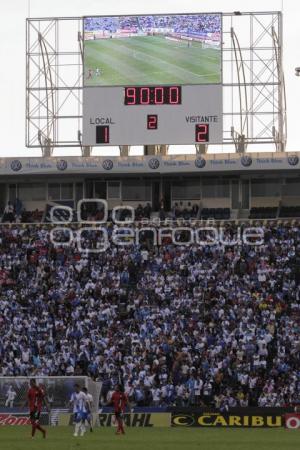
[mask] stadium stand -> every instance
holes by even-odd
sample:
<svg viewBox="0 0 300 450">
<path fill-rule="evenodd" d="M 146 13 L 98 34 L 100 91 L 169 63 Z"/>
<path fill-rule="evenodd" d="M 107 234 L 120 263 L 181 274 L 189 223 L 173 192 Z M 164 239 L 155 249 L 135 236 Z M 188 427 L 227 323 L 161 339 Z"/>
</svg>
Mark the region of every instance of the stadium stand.
<svg viewBox="0 0 300 450">
<path fill-rule="evenodd" d="M 251 207 L 249 218 L 252 219 L 269 219 L 276 218 L 278 213 L 278 208 L 276 207 L 253 207 L 252 209 Z"/>
<path fill-rule="evenodd" d="M 123 30 L 135 30 L 150 31 L 160 29 L 172 29 L 177 32 L 181 33 L 185 32 L 189 34 L 199 34 L 199 32 L 220 32 L 220 16 L 215 14 L 211 15 L 208 14 L 204 15 L 188 15 L 166 16 L 151 16 L 109 17 L 101 17 L 85 18 L 85 31 L 93 32 L 99 30 L 111 33 L 116 32 L 118 29 Z"/>
<path fill-rule="evenodd" d="M 201 219 L 207 220 L 212 218 L 216 220 L 226 220 L 230 219 L 230 209 L 228 208 L 203 208 L 200 215 Z"/>
<path fill-rule="evenodd" d="M 44 225 L 0 225 L 0 376 L 33 375 L 87 375 L 102 382 L 101 402 L 105 405 L 108 395 L 116 382 L 123 381 L 131 402 L 137 406 L 202 405 L 224 408 L 236 406 L 279 406 L 297 404 L 300 383 L 299 368 L 300 233 L 298 225 L 274 223 L 265 227 L 265 244 L 259 247 L 189 246 L 175 246 L 165 241 L 162 247 L 138 246 L 118 248 L 111 246 L 105 253 L 93 254 L 79 253 L 74 245 L 67 247 L 53 247 L 49 237 L 49 229 Z M 231 224 L 226 231 L 226 237 L 231 237 L 235 230 Z M 108 225 L 108 233 L 112 232 L 114 226 Z"/>
<path fill-rule="evenodd" d="M 294 217 L 299 217 L 300 215 L 300 206 L 282 206 L 280 209 L 279 217 L 283 217 L 287 218 Z"/>
</svg>

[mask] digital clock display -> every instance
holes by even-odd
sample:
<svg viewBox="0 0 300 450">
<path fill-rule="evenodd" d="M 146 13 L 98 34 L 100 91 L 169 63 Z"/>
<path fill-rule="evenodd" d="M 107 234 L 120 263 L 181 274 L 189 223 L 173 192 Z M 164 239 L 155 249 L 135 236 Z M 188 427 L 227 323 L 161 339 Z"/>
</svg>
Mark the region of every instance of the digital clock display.
<svg viewBox="0 0 300 450">
<path fill-rule="evenodd" d="M 181 90 L 181 86 L 142 86 L 134 87 L 125 87 L 124 104 L 128 106 L 133 105 L 181 105 L 182 99 Z"/>
</svg>

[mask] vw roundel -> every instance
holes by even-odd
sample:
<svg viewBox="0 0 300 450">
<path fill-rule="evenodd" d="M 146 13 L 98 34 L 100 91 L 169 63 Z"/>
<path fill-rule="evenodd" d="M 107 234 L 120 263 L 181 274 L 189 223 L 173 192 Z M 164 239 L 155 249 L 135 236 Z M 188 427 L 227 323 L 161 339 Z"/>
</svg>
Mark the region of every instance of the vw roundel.
<svg viewBox="0 0 300 450">
<path fill-rule="evenodd" d="M 157 158 L 153 158 L 149 160 L 148 164 L 149 168 L 155 170 L 159 168 L 160 164 L 159 160 Z"/>
<path fill-rule="evenodd" d="M 63 160 L 58 160 L 56 165 L 58 170 L 63 171 L 67 169 L 68 165 L 67 161 L 62 159 Z"/>
<path fill-rule="evenodd" d="M 248 167 L 252 165 L 252 158 L 250 156 L 246 155 L 244 155 L 241 159 L 241 163 L 244 167 Z"/>
<path fill-rule="evenodd" d="M 21 170 L 22 168 L 22 163 L 18 160 L 13 160 L 10 165 L 12 171 L 17 172 Z"/>
<path fill-rule="evenodd" d="M 103 169 L 108 170 L 112 170 L 112 169 L 114 165 L 112 160 L 108 159 L 107 159 L 103 161 L 102 165 Z"/>
<path fill-rule="evenodd" d="M 205 167 L 206 165 L 206 160 L 203 158 L 197 158 L 195 161 L 195 166 L 200 169 Z"/>
<path fill-rule="evenodd" d="M 294 166 L 298 165 L 299 161 L 299 157 L 296 155 L 291 155 L 289 156 L 288 157 L 288 164 L 292 166 Z"/>
</svg>

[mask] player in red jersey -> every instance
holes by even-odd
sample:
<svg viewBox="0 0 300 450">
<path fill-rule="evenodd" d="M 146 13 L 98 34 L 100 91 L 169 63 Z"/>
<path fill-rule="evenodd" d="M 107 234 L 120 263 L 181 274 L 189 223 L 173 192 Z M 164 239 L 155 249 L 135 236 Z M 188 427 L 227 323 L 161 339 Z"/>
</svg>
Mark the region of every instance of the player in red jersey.
<svg viewBox="0 0 300 450">
<path fill-rule="evenodd" d="M 117 434 L 125 434 L 124 426 L 123 421 L 123 414 L 127 404 L 128 406 L 128 399 L 126 394 L 124 393 L 123 388 L 121 385 L 117 385 L 112 395 L 111 401 L 113 404 L 114 408 L 114 412 L 118 426 L 116 433 Z"/>
<path fill-rule="evenodd" d="M 27 393 L 27 398 L 29 409 L 30 416 L 30 420 L 32 427 L 32 431 L 31 433 L 32 439 L 35 435 L 36 430 L 40 430 L 43 435 L 43 438 L 46 438 L 46 430 L 40 426 L 39 421 L 43 403 L 46 403 L 44 390 L 41 386 L 37 386 L 35 379 L 30 379 L 30 387 Z"/>
</svg>

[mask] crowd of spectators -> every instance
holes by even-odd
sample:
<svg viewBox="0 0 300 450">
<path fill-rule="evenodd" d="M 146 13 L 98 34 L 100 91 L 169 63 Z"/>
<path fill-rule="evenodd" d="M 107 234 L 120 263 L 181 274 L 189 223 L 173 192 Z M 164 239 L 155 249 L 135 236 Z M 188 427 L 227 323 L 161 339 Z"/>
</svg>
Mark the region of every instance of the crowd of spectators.
<svg viewBox="0 0 300 450">
<path fill-rule="evenodd" d="M 87 375 L 103 382 L 101 402 L 106 405 L 115 382 L 122 382 L 133 404 L 142 405 L 210 405 L 222 408 L 251 405 L 268 406 L 280 406 L 299 403 L 300 375 L 299 363 L 300 347 L 300 237 L 299 226 L 280 225 L 272 224 L 265 229 L 265 244 L 259 247 L 235 246 L 176 246 L 167 241 L 160 247 L 145 246 L 119 247 L 112 246 L 104 253 L 92 254 L 80 253 L 74 243 L 67 247 L 55 247 L 51 242 L 47 225 L 1 225 L 0 230 L 0 376 L 34 375 Z"/>
<path fill-rule="evenodd" d="M 97 32 L 101 31 L 109 33 L 115 33 L 121 30 L 129 30 L 133 32 L 151 32 L 155 30 L 166 30 L 179 33 L 221 33 L 221 16 L 218 14 L 198 14 L 194 15 L 190 14 L 186 15 L 157 15 L 137 16 L 93 17 L 84 19 L 84 28 L 86 32 Z"/>
<path fill-rule="evenodd" d="M 41 223 L 43 216 L 43 211 L 36 209 L 32 211 L 27 211 L 24 207 L 22 203 L 18 198 L 13 202 L 9 200 L 6 206 L 2 212 L 0 210 L 0 222 L 5 223 Z"/>
<path fill-rule="evenodd" d="M 33 211 L 27 211 L 23 206 L 21 202 L 17 199 L 14 203 L 9 201 L 3 212 L 1 220 L 4 223 L 39 223 L 43 221 L 51 222 L 50 213 L 51 206 L 45 212 L 37 209 Z M 192 219 L 201 219 L 201 216 L 198 204 L 189 202 L 185 206 L 182 201 L 175 202 L 170 211 L 166 211 L 163 200 L 161 200 L 158 211 L 158 215 L 162 220 L 169 219 L 183 219 L 187 220 Z M 81 215 L 82 220 L 102 221 L 104 217 L 104 209 L 96 201 L 95 203 L 83 204 Z M 143 204 L 139 204 L 135 209 L 134 214 L 134 218 L 137 222 L 144 219 L 150 219 L 153 212 L 153 208 L 149 202 Z M 120 211 L 117 218 L 122 221 L 131 218 L 131 214 L 126 208 Z M 73 221 L 77 221 L 77 213 L 73 211 Z M 111 220 L 113 211 L 109 210 L 108 220 Z M 212 218 L 213 216 L 208 214 L 206 218 Z M 62 210 L 58 212 L 62 215 Z M 68 215 L 64 218 L 68 220 Z"/>
</svg>

